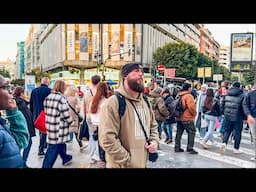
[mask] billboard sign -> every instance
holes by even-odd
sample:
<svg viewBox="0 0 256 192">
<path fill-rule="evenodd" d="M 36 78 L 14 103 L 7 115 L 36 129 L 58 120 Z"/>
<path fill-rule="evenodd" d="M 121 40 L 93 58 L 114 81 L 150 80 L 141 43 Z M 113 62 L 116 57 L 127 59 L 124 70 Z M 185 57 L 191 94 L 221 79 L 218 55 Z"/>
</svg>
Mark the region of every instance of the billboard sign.
<svg viewBox="0 0 256 192">
<path fill-rule="evenodd" d="M 233 71 L 239 72 L 240 71 L 251 71 L 252 60 L 253 50 L 253 33 L 232 33 L 231 36 L 231 59 L 230 70 Z"/>
</svg>

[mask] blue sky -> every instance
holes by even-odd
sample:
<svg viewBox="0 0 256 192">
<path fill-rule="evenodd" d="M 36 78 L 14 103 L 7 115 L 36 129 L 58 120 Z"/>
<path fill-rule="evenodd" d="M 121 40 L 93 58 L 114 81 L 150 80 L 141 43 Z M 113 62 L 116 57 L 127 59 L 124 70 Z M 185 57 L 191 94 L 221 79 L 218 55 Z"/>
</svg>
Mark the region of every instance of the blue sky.
<svg viewBox="0 0 256 192">
<path fill-rule="evenodd" d="M 211 32 L 214 38 L 219 44 L 223 45 L 230 46 L 230 41 L 232 32 L 233 33 L 242 33 L 251 32 L 255 33 L 256 28 L 256 24 L 205 24 L 205 28 L 206 26 Z"/>
<path fill-rule="evenodd" d="M 20 41 L 25 41 L 26 37 L 27 37 L 30 24 L 0 24 L 0 60 L 5 60 L 8 58 L 14 61 L 16 60 L 17 47 L 16 43 Z M 225 45 L 230 46 L 230 39 L 231 33 L 235 33 L 256 32 L 256 24 L 205 24 L 206 27 L 211 31 L 213 36 L 220 44 L 224 44 Z"/>
<path fill-rule="evenodd" d="M 8 58 L 14 61 L 16 60 L 17 48 L 17 42 L 21 41 L 25 41 L 26 38 L 28 34 L 30 24 L 0 24 L 0 60 L 5 60 Z"/>
</svg>

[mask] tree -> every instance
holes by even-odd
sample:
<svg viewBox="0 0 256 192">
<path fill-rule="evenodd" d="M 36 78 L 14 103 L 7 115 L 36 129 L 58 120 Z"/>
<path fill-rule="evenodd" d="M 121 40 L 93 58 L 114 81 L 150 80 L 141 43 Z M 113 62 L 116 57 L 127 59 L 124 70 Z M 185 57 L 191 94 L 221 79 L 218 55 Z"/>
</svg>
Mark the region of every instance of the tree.
<svg viewBox="0 0 256 192">
<path fill-rule="evenodd" d="M 50 73 L 45 72 L 41 72 L 40 68 L 38 67 L 34 69 L 33 68 L 32 72 L 26 74 L 29 75 L 35 75 L 37 85 L 39 83 L 40 83 L 42 78 L 44 77 L 48 77 L 50 80 Z"/>
<path fill-rule="evenodd" d="M 254 73 L 250 72 L 245 72 L 247 73 L 243 73 L 243 79 L 245 84 L 249 84 L 253 85 L 254 83 Z"/>
<path fill-rule="evenodd" d="M 8 71 L 4 69 L 2 70 L 0 70 L 0 75 L 2 75 L 4 77 L 11 78 L 9 71 Z"/>
<path fill-rule="evenodd" d="M 180 42 L 182 43 L 169 43 L 162 47 L 157 49 L 153 54 L 153 58 L 154 62 L 153 63 L 153 67 L 156 68 L 159 64 L 165 65 L 166 68 L 175 68 L 176 70 L 176 76 L 181 76 L 187 78 L 195 78 L 197 73 L 198 53 L 197 49 L 192 45 L 186 43 Z"/>
</svg>

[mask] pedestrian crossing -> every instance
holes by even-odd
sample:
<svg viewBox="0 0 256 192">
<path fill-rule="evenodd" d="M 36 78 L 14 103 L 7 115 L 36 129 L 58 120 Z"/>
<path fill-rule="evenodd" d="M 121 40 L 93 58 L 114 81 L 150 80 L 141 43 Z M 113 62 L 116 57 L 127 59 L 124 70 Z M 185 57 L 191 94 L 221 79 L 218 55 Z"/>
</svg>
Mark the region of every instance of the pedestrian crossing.
<svg viewBox="0 0 256 192">
<path fill-rule="evenodd" d="M 233 151 L 234 141 L 229 141 L 229 142 L 226 148 L 224 155 L 220 155 L 221 138 L 217 137 L 218 133 L 216 131 L 214 134 L 215 143 L 210 145 L 208 145 L 210 149 L 203 149 L 203 148 L 200 144 L 201 140 L 199 139 L 199 135 L 197 131 L 195 138 L 194 150 L 198 151 L 198 156 L 210 159 L 209 163 L 215 161 L 221 162 L 235 168 L 256 168 L 256 161 L 251 161 L 250 159 L 255 156 L 255 148 L 251 141 L 251 137 L 249 133 L 245 132 L 242 133 L 242 137 L 240 147 L 241 154 L 234 154 Z M 173 142 L 170 144 L 166 144 L 163 139 L 162 141 L 161 139 L 160 144 L 159 156 L 160 158 L 165 155 L 169 155 L 165 151 L 161 151 L 161 146 L 167 146 L 172 151 L 174 150 L 175 140 L 175 136 L 176 134 L 174 130 L 173 133 Z M 182 137 L 181 146 L 185 150 L 187 146 L 187 134 L 188 133 L 184 132 Z M 189 158 L 193 158 L 195 156 L 193 155 L 188 155 L 185 153 L 188 159 Z M 176 156 L 174 155 L 178 155 L 181 153 L 174 153 L 171 155 Z"/>
</svg>

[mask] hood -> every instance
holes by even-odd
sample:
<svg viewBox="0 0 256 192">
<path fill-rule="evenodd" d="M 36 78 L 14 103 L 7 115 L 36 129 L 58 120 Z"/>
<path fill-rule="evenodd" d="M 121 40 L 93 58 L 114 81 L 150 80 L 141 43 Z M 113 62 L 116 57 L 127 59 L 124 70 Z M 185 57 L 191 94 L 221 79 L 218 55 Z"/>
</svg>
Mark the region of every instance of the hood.
<svg viewBox="0 0 256 192">
<path fill-rule="evenodd" d="M 191 93 L 188 91 L 180 91 L 178 94 L 179 96 L 184 94 Z"/>
<path fill-rule="evenodd" d="M 233 96 L 237 96 L 244 93 L 243 92 L 241 89 L 240 89 L 236 87 L 232 87 L 228 90 L 228 94 L 226 95 Z"/>
<path fill-rule="evenodd" d="M 140 94 L 138 98 L 134 98 L 130 93 L 129 94 L 125 88 L 124 89 L 123 80 L 120 84 L 119 88 L 116 90 L 119 92 L 128 99 L 129 99 L 136 102 L 140 102 L 141 100 L 142 98 L 143 100 L 143 93 Z"/>
</svg>

